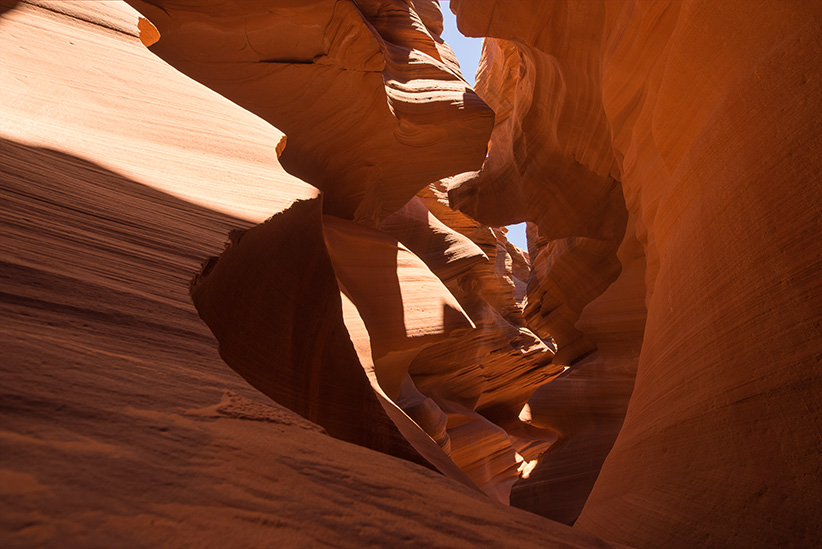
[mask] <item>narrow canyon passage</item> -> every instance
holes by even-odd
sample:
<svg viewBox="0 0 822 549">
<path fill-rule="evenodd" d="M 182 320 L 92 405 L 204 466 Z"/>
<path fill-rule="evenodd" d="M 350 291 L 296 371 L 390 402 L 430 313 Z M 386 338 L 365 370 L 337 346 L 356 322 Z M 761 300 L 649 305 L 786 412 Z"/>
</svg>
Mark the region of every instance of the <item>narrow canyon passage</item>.
<svg viewBox="0 0 822 549">
<path fill-rule="evenodd" d="M 70 3 L 40 0 L 5 3 L 0 15 L 4 213 L 3 306 L 10 318 L 3 440 L 16 451 L 3 461 L 4 539 L 14 546 L 48 544 L 66 535 L 77 545 L 135 540 L 149 527 L 146 546 L 209 540 L 213 525 L 253 524 L 233 544 L 303 546 L 545 546 L 725 547 L 812 546 L 822 542 L 818 481 L 822 478 L 822 353 L 820 132 L 821 4 L 812 2 L 582 2 L 570 0 L 334 0 L 234 2 L 182 0 Z M 443 9 L 452 10 L 462 34 L 484 39 L 475 85 L 468 84 L 443 34 Z M 503 227 L 527 222 L 527 251 L 509 243 Z M 125 465 L 146 477 L 146 488 L 117 499 L 129 483 Z M 74 494 L 76 512 L 66 513 L 50 494 Z M 96 470 L 107 489 L 87 480 Z M 136 424 L 133 440 L 119 432 Z"/>
</svg>

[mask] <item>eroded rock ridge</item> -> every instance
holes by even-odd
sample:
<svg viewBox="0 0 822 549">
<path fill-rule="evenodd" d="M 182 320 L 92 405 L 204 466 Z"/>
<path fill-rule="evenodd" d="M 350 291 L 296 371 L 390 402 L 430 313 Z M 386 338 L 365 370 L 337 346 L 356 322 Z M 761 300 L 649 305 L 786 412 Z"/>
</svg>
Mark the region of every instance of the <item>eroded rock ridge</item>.
<svg viewBox="0 0 822 549">
<path fill-rule="evenodd" d="M 820 348 L 820 212 L 820 4 L 812 2 L 614 2 L 451 0 L 463 33 L 486 38 L 475 92 L 462 80 L 453 54 L 440 38 L 442 24 L 436 1 L 388 0 L 234 3 L 131 1 L 158 29 L 160 38 L 150 49 L 178 69 L 283 130 L 289 139 L 279 159 L 290 173 L 323 193 L 296 199 L 266 222 L 234 237 L 221 258 L 210 262 L 192 286 L 193 302 L 218 339 L 224 360 L 264 393 L 324 426 L 334 436 L 428 465 L 489 495 L 621 543 L 642 546 L 809 544 L 822 538 L 819 494 L 810 488 L 822 474 Z M 510 246 L 497 226 L 529 221 L 529 253 Z M 540 458 L 529 477 L 518 481 L 518 468 Z"/>
</svg>

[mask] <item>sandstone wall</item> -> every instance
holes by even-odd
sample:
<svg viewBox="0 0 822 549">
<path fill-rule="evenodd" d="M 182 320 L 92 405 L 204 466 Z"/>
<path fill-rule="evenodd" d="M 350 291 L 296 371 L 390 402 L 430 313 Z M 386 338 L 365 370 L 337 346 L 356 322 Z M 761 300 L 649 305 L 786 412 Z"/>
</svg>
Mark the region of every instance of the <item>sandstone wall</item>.
<svg viewBox="0 0 822 549">
<path fill-rule="evenodd" d="M 210 259 L 192 286 L 192 296 L 200 314 L 218 338 L 224 360 L 262 392 L 326 427 L 334 436 L 427 464 L 506 503 L 523 462 L 533 461 L 555 438 L 554 432 L 524 425 L 517 416 L 534 390 L 563 369 L 552 361 L 555 349 L 524 326 L 522 297 L 530 269 L 527 255 L 507 243 L 502 232 L 456 214 L 444 198 L 447 177 L 481 167 L 494 113 L 464 81 L 450 49 L 439 36 L 443 22 L 436 2 L 364 1 L 277 2 L 252 4 L 134 1 L 130 3 L 152 21 L 143 23 L 143 42 L 171 65 L 284 130 L 289 140 L 278 156 L 286 170 L 322 191 L 322 219 L 318 218 L 319 204 L 296 203 L 259 227 L 235 236 L 221 257 Z M 335 280 L 339 295 L 328 283 Z"/>
<path fill-rule="evenodd" d="M 531 398 L 533 421 L 558 429 L 560 438 L 531 476 L 544 486 L 523 487 L 523 505 L 569 522 L 582 510 L 576 525 L 619 542 L 648 547 L 815 545 L 821 540 L 818 481 L 822 474 L 819 431 L 822 414 L 819 269 L 822 186 L 819 182 L 820 152 L 820 4 L 812 2 L 500 2 L 452 2 L 462 32 L 487 37 L 477 90 L 505 119 L 498 117 L 485 167 L 450 190 L 458 206 L 481 220 L 508 223 L 525 219 L 538 224 L 538 237 L 531 240 L 534 268 L 528 297 L 543 292 L 539 305 L 545 328 L 586 344 L 571 355 L 597 350 Z M 490 209 L 511 180 L 513 202 L 493 216 Z M 617 200 L 589 197 L 617 187 L 629 216 L 622 214 Z M 574 218 L 614 227 L 610 244 L 592 228 Z M 547 202 L 572 213 L 531 212 L 531 205 Z M 561 164 L 577 165 L 584 183 Z M 543 171 L 531 172 L 531 164 L 551 162 Z M 605 461 L 588 500 L 595 469 Z M 540 270 L 540 253 L 553 258 Z M 613 177 L 613 188 L 600 178 Z"/>
<path fill-rule="evenodd" d="M 0 3 L 0 156 L 3 173 L 3 309 L 11 320 L 4 329 L 4 439 L 15 451 L 2 453 L 4 544 L 116 543 L 150 528 L 149 543 L 214 542 L 209 532 L 242 530 L 231 542 L 356 545 L 592 545 L 610 541 L 641 547 L 814 546 L 822 544 L 819 485 L 822 472 L 821 292 L 820 78 L 822 10 L 817 2 L 576 2 L 568 0 L 451 0 L 463 33 L 486 37 L 475 93 L 463 80 L 453 53 L 440 37 L 443 23 L 435 0 L 129 1 L 147 20 L 122 3 Z M 216 336 L 223 360 L 259 391 L 323 427 L 307 422 L 264 400 L 218 362 L 196 312 Z M 502 225 L 528 220 L 529 252 L 507 243 Z M 560 521 L 576 530 L 488 502 L 481 493 Z M 219 252 L 224 236 L 229 240 L 221 255 L 206 260 L 190 286 L 196 314 L 184 293 L 197 262 Z M 330 440 L 332 435 L 389 456 Z"/>
<path fill-rule="evenodd" d="M 244 351 L 235 342 L 243 336 L 260 336 L 250 350 L 270 350 L 262 362 L 298 363 L 304 370 L 282 370 L 278 398 L 328 426 L 326 431 L 360 442 L 370 434 L 384 436 L 377 444 L 398 443 L 420 462 L 407 440 L 412 426 L 443 456 L 442 450 L 386 397 L 369 386 L 367 334 L 358 331 L 350 301 L 340 291 L 325 242 L 324 221 L 318 189 L 285 172 L 276 159 L 284 144 L 281 131 L 163 63 L 139 42 L 138 14 L 121 2 L 0 2 L 0 346 L 4 352 L 0 361 L 0 543 L 3 547 L 228 546 L 455 546 L 542 547 L 546 542 L 575 547 L 608 546 L 596 537 L 493 502 L 478 491 L 419 465 L 329 437 L 324 430 L 257 392 L 220 360 L 214 340 L 187 296 L 188 283 L 202 260 L 232 241 L 223 265 L 208 264 L 213 282 L 247 273 L 234 297 L 255 296 L 214 325 L 222 340 L 229 319 L 237 328 L 223 355 Z M 261 278 L 289 291 L 277 296 L 279 307 L 260 307 L 258 302 L 275 297 L 270 288 L 255 294 L 253 285 Z M 249 252 L 258 253 L 257 261 L 236 261 Z M 336 417 L 316 405 L 333 403 Z"/>
</svg>

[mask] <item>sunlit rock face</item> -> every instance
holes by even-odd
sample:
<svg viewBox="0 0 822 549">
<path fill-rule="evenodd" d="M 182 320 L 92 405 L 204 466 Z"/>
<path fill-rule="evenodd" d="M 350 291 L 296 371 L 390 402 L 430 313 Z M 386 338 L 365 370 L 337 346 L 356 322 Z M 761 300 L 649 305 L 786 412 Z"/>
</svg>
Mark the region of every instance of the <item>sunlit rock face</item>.
<svg viewBox="0 0 822 549">
<path fill-rule="evenodd" d="M 287 146 L 279 129 L 174 69 L 145 48 L 166 39 L 124 2 L 37 2 L 0 2 L 0 237 L 2 330 L 0 456 L 0 544 L 4 547 L 93 547 L 135 546 L 431 547 L 611 547 L 598 537 L 492 501 L 505 499 L 521 462 L 549 443 L 551 433 L 509 426 L 532 390 L 553 375 L 552 347 L 523 326 L 520 310 L 528 273 L 527 255 L 504 241 L 503 233 L 448 209 L 443 182 L 425 179 L 380 223 L 324 209 L 329 194 L 284 171 L 276 158 Z M 434 39 L 434 50 L 423 41 L 414 48 L 440 55 L 445 66 L 455 66 L 447 46 Z M 487 134 L 465 132 L 461 146 L 484 153 Z M 437 4 L 416 2 L 418 17 L 437 25 Z M 469 169 L 457 155 L 436 177 Z M 207 261 L 188 288 L 201 260 L 223 249 L 220 259 Z M 395 159 L 411 171 L 417 159 L 411 154 Z M 209 327 L 219 340 L 222 356 L 243 378 L 221 361 Z M 470 353 L 470 361 L 447 353 L 458 348 Z M 472 118 L 471 109 L 463 107 L 450 114 Z M 320 424 L 307 422 L 266 395 Z M 193 21 L 190 26 L 212 32 L 215 28 Z M 463 123 L 445 116 L 438 123 Z"/>
<path fill-rule="evenodd" d="M 530 395 L 542 384 L 563 370 L 552 362 L 554 351 L 551 342 L 544 342 L 522 324 L 521 300 L 528 271 L 528 261 L 524 253 L 506 241 L 503 234 L 454 211 L 447 206 L 446 183 L 437 182 L 420 192 L 419 197 L 384 221 L 381 229 L 395 236 L 426 262 L 473 322 L 473 329 L 458 332 L 439 342 L 420 348 L 406 359 L 408 379 L 445 414 L 447 441 L 451 458 L 486 493 L 502 502 L 508 502 L 510 488 L 516 480 L 523 460 L 532 461 L 555 439 L 554 432 L 528 428 L 517 417 Z"/>
<path fill-rule="evenodd" d="M 369 386 L 369 370 L 351 304 L 340 292 L 327 242 L 319 190 L 284 171 L 276 159 L 284 144 L 281 131 L 174 69 L 147 50 L 139 38 L 149 26 L 124 2 L 0 1 L 0 302 L 2 359 L 0 363 L 0 547 L 107 547 L 130 546 L 185 547 L 196 546 L 299 547 L 426 546 L 605 547 L 595 536 L 489 501 L 420 428 L 392 401 Z M 258 392 L 219 359 L 213 336 L 198 316 L 188 294 L 188 282 L 204 258 L 219 251 L 228 234 L 231 243 L 219 265 L 212 262 L 193 290 L 206 317 L 218 310 L 229 316 L 210 322 L 226 343 L 226 357 L 264 351 L 263 363 L 299 364 L 301 371 L 280 370 L 279 399 L 326 424 L 325 431 Z M 452 478 L 463 475 L 461 484 L 409 461 L 437 461 L 419 440 L 410 443 L 416 430 L 450 465 Z M 219 309 L 230 298 L 207 287 L 242 278 L 233 295 L 247 310 Z M 331 438 L 325 432 L 363 444 L 371 434 L 406 460 Z M 323 401 L 338 404 L 336 418 L 316 405 Z M 259 335 L 249 350 L 235 343 Z M 257 282 L 285 289 L 279 296 Z M 232 317 L 237 330 L 225 339 Z M 456 311 L 456 300 L 442 298 Z M 263 378 L 266 391 L 276 385 Z M 277 307 L 257 307 L 264 300 Z"/>
<path fill-rule="evenodd" d="M 820 183 L 820 81 L 822 8 L 815 2 L 602 2 L 453 0 L 461 31 L 472 36 L 487 36 L 476 89 L 497 115 L 488 158 L 480 171 L 460 176 L 448 186 L 452 205 L 488 224 L 532 221 L 529 242 L 532 267 L 525 318 L 538 336 L 549 332 L 559 343 L 558 360 L 571 368 L 535 393 L 528 404 L 533 424 L 557 430 L 560 440 L 544 456 L 528 480 L 515 486 L 511 502 L 619 542 L 644 547 L 817 546 L 822 540 L 818 479 L 822 476 L 822 379 L 819 372 L 822 307 L 819 285 L 822 190 Z"/>
<path fill-rule="evenodd" d="M 564 370 L 552 360 L 556 349 L 549 335 L 543 340 L 525 326 L 523 307 L 530 267 L 529 255 L 506 242 L 504 232 L 452 210 L 446 193 L 452 176 L 481 167 L 494 119 L 493 112 L 462 79 L 452 51 L 441 39 L 442 21 L 437 2 L 359 1 L 321 1 L 305 2 L 276 1 L 250 4 L 214 2 L 129 2 L 152 21 L 142 23 L 142 41 L 171 65 L 284 130 L 288 143 L 276 151 L 287 171 L 322 191 L 322 199 L 298 201 L 255 229 L 233 235 L 223 256 L 209 260 L 191 287 L 194 304 L 219 341 L 221 354 L 228 364 L 265 394 L 324 426 L 333 436 L 430 466 L 505 503 L 524 462 L 533 462 L 556 438 L 555 432 L 524 424 L 518 415 L 534 390 Z"/>
<path fill-rule="evenodd" d="M 0 2 L 0 206 L 4 352 L 0 535 L 4 546 L 116 545 L 129 538 L 156 545 L 260 544 L 419 546 L 607 546 L 599 537 L 636 547 L 821 546 L 822 415 L 820 265 L 820 85 L 822 9 L 812 2 L 611 2 L 452 0 L 463 32 L 487 37 L 476 93 L 463 81 L 453 54 L 440 38 L 441 16 L 435 0 L 138 1 L 144 20 L 123 2 L 40 2 Z M 502 224 L 529 221 L 529 253 L 507 243 Z M 576 528 L 491 502 L 509 502 Z M 200 318 L 217 338 L 224 367 Z"/>
<path fill-rule="evenodd" d="M 289 172 L 324 191 L 324 213 L 377 226 L 382 218 L 404 205 L 420 188 L 437 179 L 477 167 L 485 155 L 487 136 L 493 123 L 493 113 L 461 78 L 453 53 L 441 40 L 442 19 L 436 1 L 407 2 L 392 0 L 278 0 L 255 2 L 130 0 L 158 29 L 161 37 L 150 49 L 181 71 L 270 122 L 288 135 L 288 145 L 279 160 Z M 414 169 L 403 160 L 414 158 Z"/>
</svg>

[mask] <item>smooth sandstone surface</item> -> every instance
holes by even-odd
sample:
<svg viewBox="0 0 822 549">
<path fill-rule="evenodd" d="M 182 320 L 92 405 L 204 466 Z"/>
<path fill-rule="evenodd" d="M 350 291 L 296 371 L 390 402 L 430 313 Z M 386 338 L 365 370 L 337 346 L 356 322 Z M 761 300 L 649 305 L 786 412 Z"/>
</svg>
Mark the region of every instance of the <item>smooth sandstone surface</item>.
<svg viewBox="0 0 822 549">
<path fill-rule="evenodd" d="M 820 134 L 822 11 L 818 2 L 451 0 L 462 32 L 486 38 L 475 92 L 463 81 L 453 51 L 441 40 L 442 20 L 436 0 L 129 1 L 99 2 L 0 2 L 0 134 L 3 338 L 0 491 L 2 546 L 166 546 L 222 544 L 296 546 L 456 546 L 815 547 L 822 544 L 822 375 Z M 507 243 L 502 225 L 528 220 L 528 252 Z"/>
<path fill-rule="evenodd" d="M 665 26 L 677 21 L 666 42 L 668 67 L 663 77 L 629 62 L 625 43 L 610 42 L 612 72 L 605 70 L 604 105 L 612 120 L 638 114 L 632 141 L 621 135 L 614 143 L 622 152 L 626 201 L 642 220 L 636 232 L 652 234 L 646 275 L 648 316 L 634 393 L 624 426 L 578 523 L 584 528 L 624 541 L 631 530 L 632 544 L 679 543 L 815 546 L 822 540 L 822 494 L 812 486 L 822 477 L 822 378 L 819 371 L 822 310 L 818 277 L 822 247 L 814 235 L 822 225 L 822 187 L 819 183 L 822 82 L 816 76 L 822 56 L 822 7 L 817 3 L 763 3 L 752 6 L 702 3 L 684 4 L 678 14 L 636 9 L 631 19 L 622 13 L 609 14 L 609 21 L 640 25 L 661 15 L 664 22 L 649 40 L 665 40 Z M 649 76 L 644 109 L 628 108 L 625 90 L 612 79 L 629 65 Z M 669 510 L 666 518 L 650 520 L 637 511 L 639 503 Z M 647 134 L 652 133 L 658 146 L 644 148 L 643 169 L 633 162 Z M 705 362 L 696 376 L 685 375 L 695 358 Z M 766 361 L 759 357 L 758 346 L 763 337 L 769 341 Z M 764 450 L 758 441 L 760 433 L 777 442 Z M 688 474 L 671 475 L 672 467 L 684 469 Z M 705 90 L 699 101 L 688 91 Z M 640 479 L 626 490 L 629 475 Z M 680 444 L 685 436 L 700 443 Z M 664 408 L 664 417 L 648 418 Z"/>
<path fill-rule="evenodd" d="M 445 183 L 437 181 L 421 192 L 418 197 L 383 221 L 380 229 L 395 236 L 429 265 L 473 321 L 474 330 L 456 333 L 444 340 L 427 346 L 411 356 L 406 386 L 415 388 L 426 397 L 424 422 L 435 425 L 439 431 L 428 433 L 446 445 L 452 460 L 488 495 L 506 503 L 524 462 L 534 460 L 555 438 L 554 433 L 527 427 L 518 417 L 529 396 L 540 386 L 563 370 L 553 363 L 554 348 L 525 328 L 521 300 L 529 268 L 525 254 L 507 242 L 501 232 L 467 219 L 438 201 Z M 418 399 L 411 399 L 415 414 L 420 414 Z M 433 412 L 439 419 L 436 423 L 429 415 Z M 445 434 L 440 433 L 443 419 Z"/>
<path fill-rule="evenodd" d="M 455 479 L 475 485 L 505 504 L 523 458 L 514 445 L 533 458 L 553 435 L 526 429 L 516 417 L 532 391 L 561 370 L 552 364 L 553 350 L 524 326 L 520 305 L 528 269 L 525 257 L 488 226 L 478 226 L 478 244 L 439 221 L 414 194 L 440 179 L 480 165 L 493 115 L 462 79 L 452 53 L 439 37 L 442 19 L 435 3 L 383 1 L 254 4 L 131 2 L 156 25 L 160 37 L 144 22 L 141 40 L 170 64 L 287 131 L 288 143 L 280 156 L 285 168 L 322 190 L 323 224 L 303 222 L 304 213 L 285 212 L 247 234 L 255 234 L 252 245 L 239 232 L 219 259 L 211 260 L 191 289 L 195 305 L 220 342 L 221 353 L 229 365 L 271 397 L 326 427 L 331 434 L 381 451 L 418 460 L 397 432 L 413 439 L 426 462 Z M 323 235 L 339 289 L 356 314 L 342 314 L 352 340 L 346 343 L 330 275 L 312 282 L 298 278 L 300 269 L 319 269 L 331 274 L 321 242 L 308 235 Z M 275 282 L 279 261 L 289 264 L 287 284 Z M 409 417 L 439 446 L 438 450 L 407 422 Z M 378 399 L 397 428 L 383 421 Z M 366 373 L 357 370 L 352 345 Z M 319 338 L 321 346 L 310 345 L 309 338 Z M 518 433 L 513 441 L 505 429 Z"/>
<path fill-rule="evenodd" d="M 462 32 L 487 38 L 476 89 L 498 116 L 483 170 L 461 176 L 448 189 L 458 208 L 489 223 L 529 220 L 536 226 L 529 241 L 533 269 L 529 287 L 530 326 L 540 335 L 547 329 L 559 344 L 558 360 L 572 363 L 565 375 L 539 389 L 529 401 L 532 423 L 558 430 L 559 440 L 511 495 L 514 503 L 569 523 L 615 541 L 643 547 L 816 546 L 822 541 L 819 483 L 822 473 L 821 295 L 819 287 L 822 187 L 820 183 L 820 79 L 822 10 L 818 2 L 598 2 L 481 0 L 452 2 Z"/>
<path fill-rule="evenodd" d="M 325 192 L 324 211 L 340 218 L 355 219 L 374 226 L 413 197 L 418 190 L 432 181 L 477 167 L 483 160 L 494 114 L 460 76 L 452 53 L 439 36 L 443 22 L 435 1 L 406 2 L 397 0 L 288 0 L 272 2 L 230 3 L 215 0 L 163 1 L 129 1 L 157 27 L 161 38 L 149 48 L 176 68 L 286 132 L 289 142 L 280 160 L 288 171 Z M 414 157 L 414 169 L 400 159 Z"/>
<path fill-rule="evenodd" d="M 344 323 L 338 286 L 323 236 L 321 201 L 315 199 L 297 202 L 263 223 L 243 232 L 235 231 L 221 257 L 209 260 L 192 283 L 191 295 L 198 312 L 220 343 L 220 354 L 228 365 L 266 395 L 326 429 L 332 436 L 381 451 L 420 461 L 384 413 L 359 362 Z M 270 283 L 273 274 L 277 277 L 277 285 Z"/>
<path fill-rule="evenodd" d="M 221 362 L 213 340 L 186 295 L 188 282 L 202 260 L 220 250 L 229 233 L 242 244 L 274 225 L 253 226 L 277 211 L 283 220 L 290 212 L 317 206 L 317 189 L 285 173 L 276 161 L 283 134 L 182 75 L 145 50 L 137 35 L 137 14 L 121 3 L 43 3 L 48 9 L 29 4 L 8 5 L 0 16 L 2 219 L 2 418 L 0 464 L 1 539 L 4 547 L 51 546 L 177 546 L 218 544 L 261 546 L 529 546 L 605 547 L 598 538 L 487 500 L 483 495 L 428 469 L 331 438 L 318 427 L 262 396 Z M 319 237 L 309 229 L 321 212 L 301 217 L 293 229 L 306 225 L 303 241 Z"/>
</svg>

